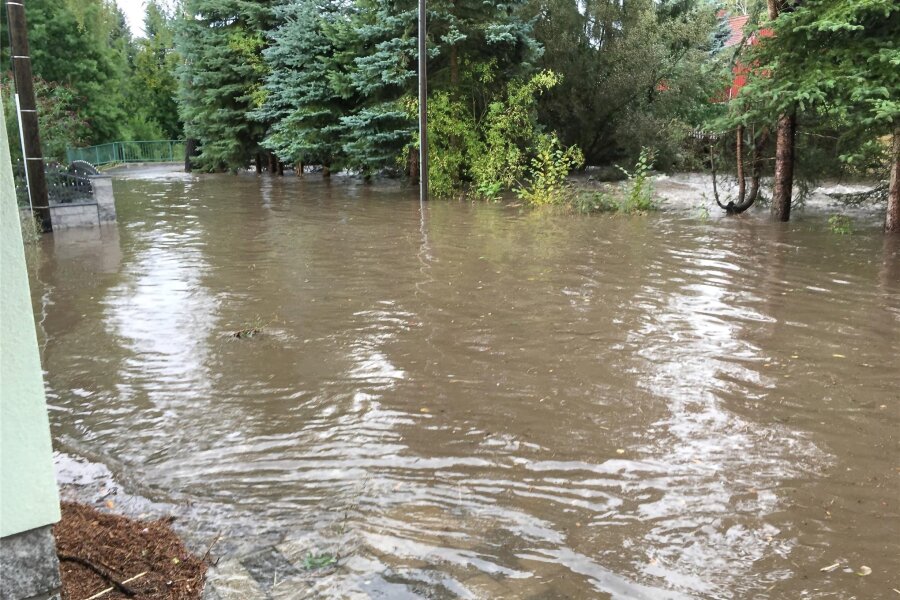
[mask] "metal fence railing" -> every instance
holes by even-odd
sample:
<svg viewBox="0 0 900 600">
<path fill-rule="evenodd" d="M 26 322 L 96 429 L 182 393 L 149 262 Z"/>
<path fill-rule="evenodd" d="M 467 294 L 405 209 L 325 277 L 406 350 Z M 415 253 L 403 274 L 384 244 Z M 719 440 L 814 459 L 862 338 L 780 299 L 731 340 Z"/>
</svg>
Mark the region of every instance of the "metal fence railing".
<svg viewBox="0 0 900 600">
<path fill-rule="evenodd" d="M 181 140 L 157 140 L 153 141 L 139 141 L 115 142 L 82 148 L 67 149 L 67 159 L 69 163 L 79 160 L 85 161 L 97 166 L 115 163 L 157 162 L 175 162 L 183 160 L 185 149 L 185 142 Z"/>
<path fill-rule="evenodd" d="M 48 194 L 48 201 L 51 206 L 78 203 L 94 203 L 93 184 L 90 178 L 90 174 L 76 168 L 55 163 L 47 163 L 44 168 Z M 24 164 L 18 160 L 13 166 L 13 175 L 16 192 L 17 202 L 20 207 L 29 207 L 29 199 Z"/>
</svg>

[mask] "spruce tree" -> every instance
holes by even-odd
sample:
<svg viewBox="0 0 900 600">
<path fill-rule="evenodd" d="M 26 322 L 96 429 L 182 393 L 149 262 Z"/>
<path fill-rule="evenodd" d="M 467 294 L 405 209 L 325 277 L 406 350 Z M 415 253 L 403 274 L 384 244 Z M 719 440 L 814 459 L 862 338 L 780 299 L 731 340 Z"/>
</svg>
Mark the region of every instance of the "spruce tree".
<svg viewBox="0 0 900 600">
<path fill-rule="evenodd" d="M 346 84 L 349 92 L 360 95 L 364 100 L 353 113 L 342 118 L 346 141 L 343 147 L 350 163 L 366 171 L 396 165 L 416 129 L 408 104 L 415 96 L 417 61 L 416 35 L 417 5 L 414 0 L 358 0 L 352 18 L 345 23 L 343 33 L 348 55 L 356 55 L 347 66 Z M 489 64 L 497 76 L 491 85 L 497 86 L 517 76 L 531 72 L 540 53 L 540 46 L 534 41 L 530 23 L 522 13 L 523 3 L 518 1 L 491 3 L 475 0 L 434 0 L 428 4 L 429 92 L 449 91 L 480 112 L 486 108 L 487 100 L 478 86 L 477 70 Z"/>
<path fill-rule="evenodd" d="M 252 111 L 262 105 L 264 97 L 263 84 L 267 71 L 262 54 L 265 47 L 264 33 L 271 23 L 273 2 L 266 0 L 184 0 L 183 13 L 177 29 L 176 46 L 183 61 L 179 70 L 179 107 L 187 138 L 199 139 L 200 153 L 195 162 L 198 167 L 207 170 L 236 170 L 247 166 L 258 151 L 266 129 L 266 125 L 251 118 Z"/>
<path fill-rule="evenodd" d="M 289 0 L 275 9 L 275 17 L 279 24 L 270 34 L 270 47 L 263 52 L 269 72 L 265 82 L 265 103 L 252 114 L 257 121 L 272 124 L 262 145 L 276 153 L 282 161 L 298 164 L 315 163 L 331 168 L 343 166 L 341 116 L 351 108 L 353 101 L 337 92 L 339 75 L 342 69 L 334 28 L 344 16 L 342 3 L 332 0 Z"/>
</svg>

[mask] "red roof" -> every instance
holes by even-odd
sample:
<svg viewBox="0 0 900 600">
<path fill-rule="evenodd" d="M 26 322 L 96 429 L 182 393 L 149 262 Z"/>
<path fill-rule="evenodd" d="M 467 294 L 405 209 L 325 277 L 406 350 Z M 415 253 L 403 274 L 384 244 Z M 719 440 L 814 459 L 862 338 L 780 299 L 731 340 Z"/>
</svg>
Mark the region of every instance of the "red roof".
<svg viewBox="0 0 900 600">
<path fill-rule="evenodd" d="M 723 46 L 726 48 L 736 46 L 741 42 L 744 36 L 744 28 L 749 19 L 749 15 L 742 15 L 728 18 L 728 24 L 730 31 L 730 35 Z"/>
</svg>

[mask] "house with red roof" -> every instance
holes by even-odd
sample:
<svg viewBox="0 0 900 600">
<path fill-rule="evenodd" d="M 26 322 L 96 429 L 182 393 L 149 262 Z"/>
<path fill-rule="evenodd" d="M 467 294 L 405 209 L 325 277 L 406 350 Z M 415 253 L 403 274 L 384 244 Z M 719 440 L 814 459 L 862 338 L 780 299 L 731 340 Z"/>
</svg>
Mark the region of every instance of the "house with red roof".
<svg viewBox="0 0 900 600">
<path fill-rule="evenodd" d="M 774 34 L 771 29 L 766 28 L 753 32 L 746 31 L 750 16 L 746 15 L 727 17 L 727 22 L 730 34 L 724 44 L 724 49 L 733 48 L 742 44 L 751 46 L 757 44 L 761 38 L 770 37 Z M 732 70 L 734 77 L 732 84 L 728 89 L 721 101 L 726 102 L 736 97 L 740 89 L 747 84 L 750 68 L 737 59 Z M 720 13 L 719 17 L 724 17 L 724 13 Z"/>
</svg>

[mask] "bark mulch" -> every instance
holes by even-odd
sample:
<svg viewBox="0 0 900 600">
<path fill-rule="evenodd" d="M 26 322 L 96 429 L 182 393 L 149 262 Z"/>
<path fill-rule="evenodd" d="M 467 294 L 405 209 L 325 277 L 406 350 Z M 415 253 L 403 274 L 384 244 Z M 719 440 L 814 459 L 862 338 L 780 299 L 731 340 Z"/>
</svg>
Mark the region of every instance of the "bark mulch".
<svg viewBox="0 0 900 600">
<path fill-rule="evenodd" d="M 87 505 L 65 502 L 62 505 L 62 519 L 54 528 L 63 586 L 62 600 L 116 600 L 130 598 L 141 600 L 200 600 L 207 566 L 203 559 L 190 554 L 170 526 L 171 520 L 139 521 L 116 515 L 101 512 Z M 110 587 L 115 589 L 101 594 Z"/>
</svg>

